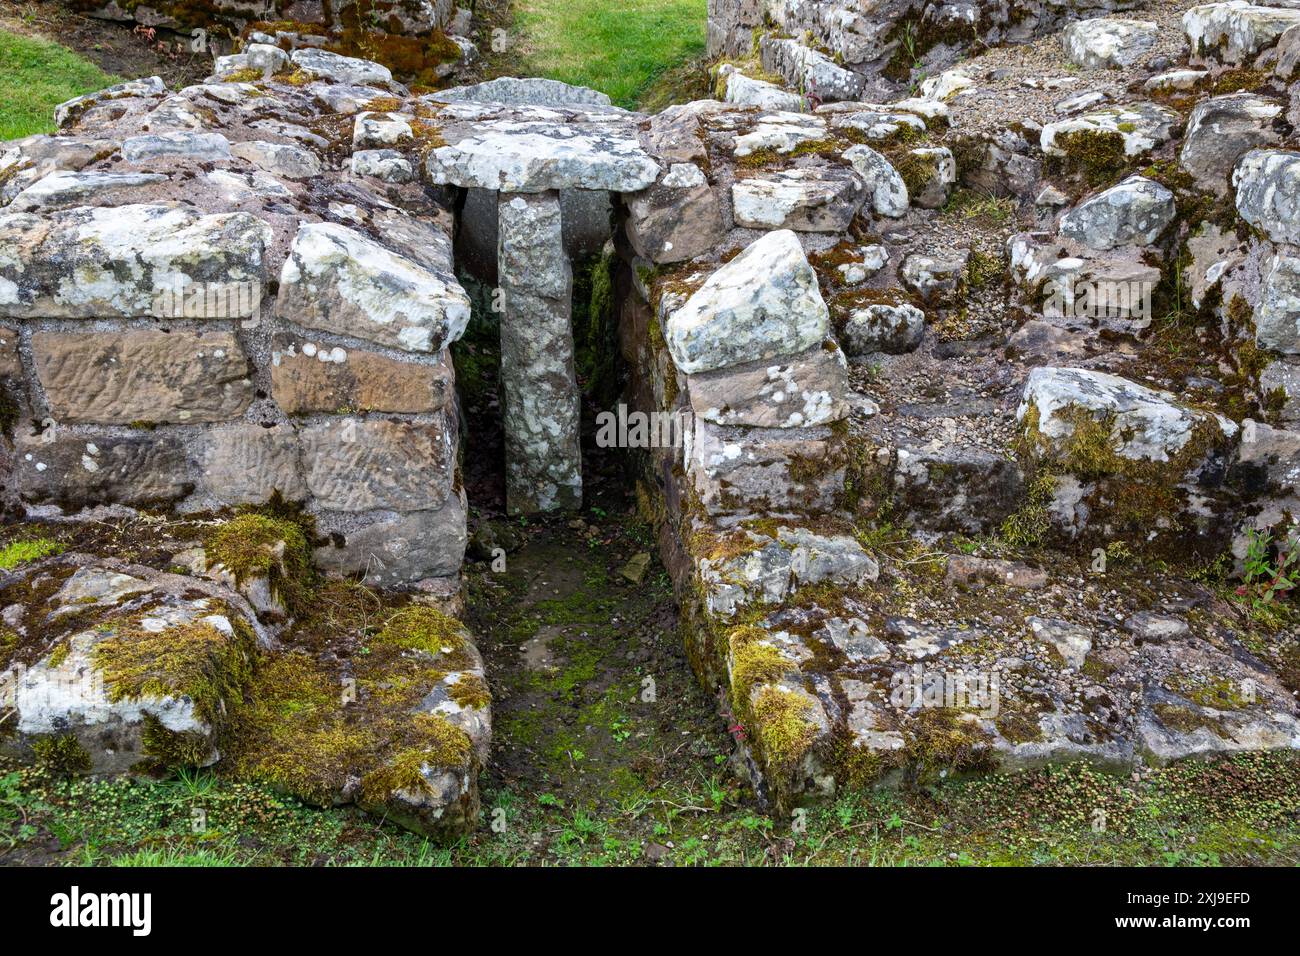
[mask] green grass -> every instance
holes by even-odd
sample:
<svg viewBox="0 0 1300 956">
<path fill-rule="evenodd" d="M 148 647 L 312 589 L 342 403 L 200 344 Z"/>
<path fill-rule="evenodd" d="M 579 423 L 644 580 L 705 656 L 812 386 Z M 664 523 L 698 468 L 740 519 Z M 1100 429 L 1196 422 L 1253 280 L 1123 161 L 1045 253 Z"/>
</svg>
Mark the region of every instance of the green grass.
<svg viewBox="0 0 1300 956">
<path fill-rule="evenodd" d="M 522 72 L 596 89 L 608 94 L 616 105 L 632 108 L 660 75 L 705 52 L 707 0 L 520 0 L 516 7 L 516 29 L 527 38 Z"/>
<path fill-rule="evenodd" d="M 0 141 L 54 130 L 53 111 L 56 106 L 79 95 L 121 82 L 120 78 L 105 73 L 97 67 L 56 43 L 0 31 Z"/>
<path fill-rule="evenodd" d="M 551 794 L 485 789 L 482 824 L 475 833 L 444 846 L 348 808 L 317 811 L 259 785 L 241 784 L 202 774 L 189 781 L 59 780 L 32 769 L 8 770 L 0 758 L 0 864 L 147 866 L 379 866 L 628 865 L 645 863 L 647 844 L 659 843 L 667 861 L 680 866 L 931 866 L 1084 865 L 1171 866 L 1298 865 L 1300 831 L 1296 816 L 1300 763 L 1290 754 L 1240 754 L 1207 763 L 1193 761 L 1149 772 L 1140 784 L 1078 765 L 947 783 L 924 789 L 852 793 L 804 812 L 796 825 L 771 819 L 738 794 L 722 766 L 594 803 L 576 804 Z M 198 808 L 204 811 L 202 827 L 193 825 Z"/>
</svg>

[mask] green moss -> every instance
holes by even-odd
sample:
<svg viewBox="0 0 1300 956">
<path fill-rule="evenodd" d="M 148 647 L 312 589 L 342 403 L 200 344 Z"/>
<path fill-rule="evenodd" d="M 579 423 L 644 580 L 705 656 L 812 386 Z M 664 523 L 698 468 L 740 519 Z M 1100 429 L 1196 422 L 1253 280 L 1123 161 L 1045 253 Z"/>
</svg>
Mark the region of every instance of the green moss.
<svg viewBox="0 0 1300 956">
<path fill-rule="evenodd" d="M 291 613 L 300 613 L 309 597 L 314 577 L 307 533 L 301 524 L 285 518 L 254 512 L 238 515 L 220 526 L 205 545 L 205 555 L 209 565 L 220 564 L 235 577 L 238 586 L 251 579 L 266 578 L 273 594 Z"/>
<path fill-rule="evenodd" d="M 937 775 L 941 771 L 958 773 L 992 769 L 993 763 L 989 735 L 974 722 L 963 719 L 962 712 L 946 708 L 923 708 L 916 716 L 909 730 L 907 752 L 911 763 L 923 779 Z"/>
<path fill-rule="evenodd" d="M 933 179 L 938 169 L 938 161 L 937 157 L 912 151 L 905 151 L 891 158 L 892 164 L 902 178 L 910 196 L 914 197 L 920 194 Z"/>
<path fill-rule="evenodd" d="M 760 690 L 752 705 L 754 738 L 770 770 L 779 778 L 794 770 L 816 739 L 817 727 L 807 718 L 812 708 L 811 703 L 794 693 L 772 686 Z"/>
<path fill-rule="evenodd" d="M 619 362 L 618 317 L 614 289 L 614 271 L 618 263 L 617 255 L 611 250 L 590 260 L 589 266 L 575 268 L 573 295 L 573 324 L 575 332 L 575 357 L 580 381 L 585 392 L 599 409 L 610 408 L 619 398 Z"/>
<path fill-rule="evenodd" d="M 317 805 L 332 803 L 356 775 L 372 774 L 367 789 L 377 805 L 398 785 L 398 769 L 406 771 L 405 782 L 416 782 L 408 773 L 423 764 L 468 767 L 473 761 L 459 730 L 450 741 L 442 718 L 418 714 L 422 702 L 435 687 L 443 687 L 460 706 L 480 708 L 490 704 L 489 688 L 479 675 L 461 673 L 453 684 L 447 676 L 477 663 L 461 623 L 429 606 L 409 605 L 388 616 L 380 626 L 367 625 L 355 636 L 340 633 L 334 612 L 336 584 L 323 589 L 319 609 L 298 625 L 298 635 L 315 635 L 307 647 L 291 647 L 265 657 L 258 668 L 245 707 L 232 727 L 229 763 L 239 778 L 263 783 Z M 376 611 L 368 602 L 346 619 L 364 614 L 367 621 Z"/>
<path fill-rule="evenodd" d="M 196 731 L 176 731 L 166 727 L 154 714 L 145 713 L 141 741 L 142 751 L 146 758 L 146 769 L 172 770 L 178 768 L 191 768 L 204 766 L 211 760 L 213 748 L 211 740 L 205 735 Z"/>
<path fill-rule="evenodd" d="M 920 12 L 910 14 L 896 22 L 887 39 L 895 44 L 894 51 L 882 70 L 883 76 L 897 82 L 910 83 L 914 74 L 922 68 L 922 58 L 935 46 L 943 44 L 962 50 L 980 43 L 976 24 L 957 19 L 941 26 L 927 19 Z"/>
<path fill-rule="evenodd" d="M 1220 723 L 1213 718 L 1197 709 L 1171 704 L 1158 704 L 1153 706 L 1152 710 L 1162 724 L 1172 730 L 1182 733 L 1193 733 L 1203 728 L 1219 736 L 1223 736 L 1223 729 Z"/>
<path fill-rule="evenodd" d="M 403 78 L 415 87 L 436 88 L 441 82 L 436 69 L 444 64 L 458 61 L 463 56 L 459 46 L 442 31 L 436 29 L 423 36 L 398 35 L 375 29 L 373 24 L 363 21 L 355 5 L 343 9 L 341 29 L 332 30 L 324 49 L 335 53 L 372 60 L 390 68 L 396 76 Z"/>
<path fill-rule="evenodd" d="M 981 289 L 993 286 L 1002 282 L 1007 274 L 1007 265 L 1002 256 L 987 253 L 977 248 L 972 248 L 969 257 L 967 267 L 967 283 L 971 289 Z"/>
<path fill-rule="evenodd" d="M 467 673 L 462 673 L 449 688 L 449 695 L 459 706 L 475 709 L 482 709 L 488 707 L 491 701 L 490 690 L 485 680 L 477 674 Z"/>
<path fill-rule="evenodd" d="M 1088 129 L 1065 132 L 1057 136 L 1056 143 L 1065 153 L 1063 164 L 1066 172 L 1081 175 L 1088 184 L 1095 187 L 1108 185 L 1119 179 L 1131 166 L 1131 159 L 1126 155 L 1124 135 L 1118 131 Z"/>
<path fill-rule="evenodd" d="M 1227 678 L 1211 676 L 1200 678 L 1184 673 L 1174 674 L 1170 682 L 1171 690 L 1201 706 L 1222 710 L 1236 710 L 1247 706 L 1249 702 L 1241 693 L 1238 683 Z"/>
<path fill-rule="evenodd" d="M 279 82 L 289 85 L 299 87 L 307 85 L 314 79 L 313 75 L 301 69 L 294 69 L 288 73 L 278 75 L 274 78 Z"/>
<path fill-rule="evenodd" d="M 995 226 L 1009 222 L 1016 213 L 1016 203 L 1014 199 L 1004 196 L 999 196 L 972 189 L 962 188 L 953 191 L 943 209 L 944 216 L 970 222 L 977 222 Z"/>
<path fill-rule="evenodd" d="M 1043 740 L 1043 733 L 1037 720 L 1030 715 L 1020 711 L 1008 710 L 1002 710 L 994 721 L 996 727 L 1001 736 L 1011 743 L 1016 744 L 1039 741 Z"/>
<path fill-rule="evenodd" d="M 53 669 L 61 666 L 66 660 L 70 653 L 71 647 L 70 643 L 66 638 L 53 648 L 46 661 L 48 667 Z"/>
<path fill-rule="evenodd" d="M 1256 92 L 1271 83 L 1272 75 L 1268 71 L 1252 69 L 1232 69 L 1222 72 L 1211 80 L 1209 88 L 1212 95 L 1217 96 L 1239 92 Z"/>
<path fill-rule="evenodd" d="M 469 651 L 469 645 L 464 627 L 459 621 L 427 605 L 410 605 L 393 616 L 375 638 L 373 643 L 413 651 L 418 651 L 437 657 L 446 670 L 457 670 L 473 666 L 474 661 Z"/>
<path fill-rule="evenodd" d="M 1046 469 L 1039 469 L 1029 484 L 1024 504 L 1015 512 L 1006 518 L 1000 528 L 1000 536 L 1010 545 L 1017 548 L 1033 547 L 1041 544 L 1051 530 L 1051 518 L 1048 509 L 1054 495 L 1057 477 Z"/>
<path fill-rule="evenodd" d="M 93 664 L 102 674 L 110 701 L 139 700 L 144 698 L 187 697 L 194 702 L 196 717 L 213 727 L 220 724 L 242 703 L 244 690 L 251 678 L 256 641 L 244 621 L 226 608 L 213 608 L 211 614 L 222 614 L 233 624 L 233 637 L 202 619 L 157 631 L 142 627 L 143 615 L 118 625 L 112 635 L 98 642 L 93 649 Z"/>
<path fill-rule="evenodd" d="M 54 775 L 68 777 L 88 773 L 92 766 L 91 757 L 73 733 L 41 737 L 33 740 L 31 744 L 37 767 Z"/>
<path fill-rule="evenodd" d="M 396 97 L 390 96 L 379 96 L 371 99 L 364 104 L 363 109 L 367 111 L 378 112 L 397 112 L 401 110 L 404 104 L 402 100 Z"/>
<path fill-rule="evenodd" d="M 401 792 L 431 792 L 432 788 L 425 777 L 425 771 L 449 768 L 461 769 L 471 762 L 472 744 L 467 734 L 444 718 L 433 714 L 419 714 L 411 717 L 412 729 L 415 745 L 401 751 L 391 758 L 385 766 L 362 777 L 361 792 L 363 801 L 368 804 L 382 804 L 395 794 Z"/>
<path fill-rule="evenodd" d="M 774 645 L 764 642 L 767 633 L 760 628 L 750 626 L 738 628 L 731 633 L 728 639 L 732 659 L 731 680 L 733 698 L 738 701 L 748 701 L 752 690 L 757 685 L 775 682 L 794 668 Z"/>
<path fill-rule="evenodd" d="M 342 700 L 343 686 L 335 672 L 308 654 L 296 650 L 271 656 L 259 667 L 246 710 L 237 718 L 236 749 L 232 762 L 236 776 L 262 781 L 317 805 L 330 803 L 343 782 L 349 769 L 357 766 L 371 748 L 371 739 L 363 727 L 349 724 L 344 718 Z"/>
<path fill-rule="evenodd" d="M 0 548 L 0 571 L 9 571 L 20 565 L 62 552 L 65 548 L 61 543 L 49 538 L 39 537 L 12 541 Z"/>
<path fill-rule="evenodd" d="M 249 83 L 259 81 L 263 79 L 263 71 L 252 67 L 233 71 L 228 73 L 222 74 L 220 78 L 222 82 L 233 83 Z"/>
<path fill-rule="evenodd" d="M 1198 421 L 1184 445 L 1165 462 L 1129 458 L 1119 454 L 1116 448 L 1124 436 L 1118 435 L 1113 415 L 1096 416 L 1084 408 L 1074 407 L 1065 414 L 1072 430 L 1062 447 L 1050 455 L 1064 470 L 1086 480 L 1119 476 L 1155 485 L 1181 480 L 1222 437 L 1216 420 L 1207 415 Z"/>
</svg>

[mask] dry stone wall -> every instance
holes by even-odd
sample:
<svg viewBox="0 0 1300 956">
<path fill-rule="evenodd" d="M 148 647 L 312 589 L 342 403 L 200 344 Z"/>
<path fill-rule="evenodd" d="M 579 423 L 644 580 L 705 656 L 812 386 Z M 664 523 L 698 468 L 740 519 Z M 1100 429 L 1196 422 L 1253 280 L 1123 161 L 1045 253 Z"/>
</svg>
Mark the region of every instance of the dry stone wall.
<svg viewBox="0 0 1300 956">
<path fill-rule="evenodd" d="M 899 5 L 868 19 L 855 4 L 711 4 L 711 48 L 734 59 L 717 71 L 719 100 L 674 106 L 651 118 L 641 135 L 672 172 L 627 203 L 621 331 L 634 407 L 675 416 L 684 440 L 647 451 L 643 505 L 660 526 L 660 544 L 687 617 L 687 652 L 704 683 L 716 690 L 758 790 L 784 809 L 867 784 L 1081 759 L 1117 769 L 1243 750 L 1300 746 L 1299 689 L 1287 674 L 1296 635 L 1217 602 L 1249 554 L 1286 552 L 1294 540 L 1293 326 L 1299 320 L 1291 277 L 1298 32 L 1290 4 L 1151 5 L 1116 18 L 1062 7 L 983 36 L 1028 39 L 1078 17 L 1078 25 L 1017 49 L 921 41 L 901 73 L 889 61 L 942 12 Z M 880 83 L 939 63 L 914 91 Z M 1162 556 L 1138 572 L 1114 571 L 1137 552 Z"/>
<path fill-rule="evenodd" d="M 757 55 L 765 71 L 780 76 L 793 91 L 825 101 L 870 99 L 946 68 L 967 51 L 985 46 L 1016 43 L 1061 30 L 1067 23 L 1132 8 L 1136 0 L 1071 0 L 1062 4 L 1022 0 L 1006 3 L 931 2 L 924 0 L 708 0 L 708 49 L 711 56 L 742 59 Z"/>
<path fill-rule="evenodd" d="M 59 133 L 8 143 L 2 162 L 4 208 L 0 206 L 0 321 L 4 322 L 6 392 L 12 409 L 8 501 L 37 516 L 114 505 L 196 511 L 282 499 L 308 507 L 325 539 L 316 561 L 334 572 L 364 574 L 372 583 L 454 591 L 465 544 L 465 500 L 458 479 L 458 421 L 449 346 L 469 319 L 469 300 L 454 277 L 448 216 L 417 190 L 389 197 L 347 166 L 354 139 L 368 136 L 367 102 L 405 93 L 381 66 L 316 51 L 299 51 L 282 75 L 293 80 L 261 85 L 215 79 L 173 94 L 154 81 L 135 81 L 62 107 Z"/>
</svg>

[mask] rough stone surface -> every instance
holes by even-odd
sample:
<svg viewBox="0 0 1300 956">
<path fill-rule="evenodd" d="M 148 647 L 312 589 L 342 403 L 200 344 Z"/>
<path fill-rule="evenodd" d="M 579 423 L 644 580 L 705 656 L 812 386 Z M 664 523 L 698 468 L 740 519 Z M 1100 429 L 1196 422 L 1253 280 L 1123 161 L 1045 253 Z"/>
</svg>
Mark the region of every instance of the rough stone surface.
<svg viewBox="0 0 1300 956">
<path fill-rule="evenodd" d="M 307 337 L 283 333 L 275 337 L 271 373 L 273 396 L 278 405 L 289 414 L 296 415 L 347 410 L 357 412 L 420 413 L 437 411 L 448 406 L 453 397 L 454 377 L 449 357 L 445 351 L 434 364 L 391 357 L 375 351 L 345 348 L 315 341 Z"/>
<path fill-rule="evenodd" d="M 333 223 L 315 223 L 300 226 L 280 275 L 280 287 L 275 307 L 276 315 L 307 328 L 356 337 L 408 351 L 437 353 L 462 335 L 470 315 L 469 299 L 453 276 L 438 273 L 352 229 Z"/>
<path fill-rule="evenodd" d="M 774 110 L 798 112 L 804 108 L 804 100 L 800 94 L 783 89 L 774 83 L 750 77 L 725 64 L 719 69 L 726 70 L 725 91 L 724 97 L 727 102 L 742 106 L 751 106 L 766 110 Z"/>
<path fill-rule="evenodd" d="M 203 448 L 201 460 L 205 491 L 216 501 L 224 505 L 265 504 L 277 494 L 286 502 L 303 502 L 310 496 L 303 473 L 298 437 L 290 427 L 282 425 L 271 428 L 247 424 L 236 424 L 212 430 Z"/>
<path fill-rule="evenodd" d="M 428 424 L 349 417 L 341 417 L 305 426 L 301 429 L 303 464 L 307 487 L 321 507 L 330 511 L 361 512 L 383 509 L 402 511 L 437 509 L 448 498 L 455 462 L 455 434 L 446 421 L 437 419 Z"/>
<path fill-rule="evenodd" d="M 829 330 L 829 313 L 817 287 L 817 279 L 793 232 L 784 229 L 766 234 L 716 272 L 678 309 L 667 318 L 665 337 L 678 370 L 690 374 L 802 352 L 826 340 Z"/>
<path fill-rule="evenodd" d="M 1174 461 L 1200 430 L 1207 429 L 1226 439 L 1234 435 L 1238 428 L 1229 421 L 1180 404 L 1172 395 L 1145 387 L 1114 375 L 1077 369 L 1044 367 L 1032 370 L 1017 415 L 1022 418 L 1033 407 L 1036 417 L 1035 438 L 1057 448 L 1062 447 L 1074 433 L 1077 424 L 1071 421 L 1071 414 L 1082 413 L 1105 425 L 1111 437 L 1111 448 L 1117 456 L 1131 460 L 1167 463 Z"/>
<path fill-rule="evenodd" d="M 918 347 L 924 335 L 925 314 L 915 306 L 905 303 L 892 304 L 880 303 L 853 310 L 839 334 L 849 355 L 860 356 L 878 352 L 900 354 L 912 351 Z"/>
<path fill-rule="evenodd" d="M 1128 244 L 1146 245 L 1155 241 L 1173 220 L 1176 212 L 1174 195 L 1160 184 L 1140 176 L 1133 176 L 1089 199 L 1065 214 L 1060 221 L 1059 233 L 1092 249 L 1105 250 Z"/>
<path fill-rule="evenodd" d="M 507 466 L 507 506 L 513 514 L 579 507 L 582 495 L 579 402 L 575 376 L 571 305 L 572 273 L 563 245 L 559 196 L 552 193 L 530 196 L 501 196 L 500 203 L 498 267 L 505 308 L 501 319 L 502 369 Z"/>
<path fill-rule="evenodd" d="M 845 151 L 844 158 L 865 181 L 873 210 L 880 215 L 895 218 L 905 215 L 909 205 L 908 190 L 901 176 L 884 156 L 864 144 L 858 144 Z"/>
<path fill-rule="evenodd" d="M 627 196 L 627 235 L 637 253 L 653 263 L 668 263 L 689 260 L 715 247 L 724 234 L 722 208 L 703 171 L 694 163 L 674 163 L 655 185 L 644 191 Z"/>
<path fill-rule="evenodd" d="M 844 354 L 840 349 L 818 345 L 805 352 L 776 361 L 766 360 L 688 376 L 690 403 L 697 416 L 722 425 L 743 425 L 774 428 L 820 425 L 845 418 L 848 412 L 847 397 L 848 387 Z"/>
<path fill-rule="evenodd" d="M 1241 0 L 1229 0 L 1229 2 L 1207 4 L 1193 7 L 1184 13 L 1182 21 L 1194 58 L 1215 59 L 1226 64 L 1237 65 L 1274 43 L 1287 28 L 1300 22 L 1300 10 L 1281 4 L 1277 6 L 1257 5 Z"/>
<path fill-rule="evenodd" d="M 62 422 L 107 424 L 211 422 L 237 418 L 254 398 L 250 365 L 235 337 L 229 333 L 208 333 L 135 331 L 88 336 L 78 333 L 38 332 L 32 338 L 33 361 L 52 414 Z"/>
<path fill-rule="evenodd" d="M 1228 195 L 1231 187 L 1230 177 L 1237 160 L 1249 150 L 1278 142 L 1281 137 L 1272 124 L 1283 112 L 1280 104 L 1249 93 L 1239 93 L 1212 98 L 1197 104 L 1190 117 L 1179 159 L 1180 166 L 1192 176 L 1198 186 L 1222 196 Z"/>
<path fill-rule="evenodd" d="M 21 436 L 16 443 L 14 458 L 15 483 L 23 499 L 29 502 L 48 502 L 70 506 L 119 503 L 139 507 L 171 504 L 184 497 L 194 487 L 184 450 L 175 439 L 167 436 L 144 435 L 127 437 L 97 436 L 92 440 L 56 431 L 33 438 Z"/>
<path fill-rule="evenodd" d="M 457 575 L 461 566 L 467 541 L 464 495 L 452 494 L 437 510 L 422 510 L 384 518 L 363 527 L 342 533 L 342 546 L 332 543 L 317 548 L 314 553 L 315 562 L 326 572 L 342 575 L 361 575 L 366 584 L 376 587 L 391 587 L 408 585 L 430 577 L 447 577 Z"/>
<path fill-rule="evenodd" d="M 732 186 L 732 204 L 737 225 L 757 229 L 786 229 L 811 232 L 843 232 L 864 202 L 863 182 L 853 173 L 831 169 L 806 168 L 746 178 Z"/>
<path fill-rule="evenodd" d="M 0 316 L 101 318 L 113 316 L 132 317 L 153 315 L 161 293 L 217 278 L 221 283 L 250 283 L 259 290 L 264 280 L 265 248 L 272 238 L 269 226 L 245 212 L 202 215 L 180 206 L 137 204 L 104 209 L 80 207 L 41 217 L 28 213 L 0 214 Z"/>
<path fill-rule="evenodd" d="M 459 137 L 429 151 L 425 172 L 433 183 L 494 190 L 505 193 L 529 193 L 568 188 L 634 193 L 652 185 L 661 173 L 658 164 L 643 151 L 636 137 L 628 129 L 611 124 L 567 124 L 545 121 L 487 120 L 469 125 Z"/>
<path fill-rule="evenodd" d="M 1233 171 L 1233 184 L 1236 190 L 1236 208 L 1243 219 L 1264 231 L 1274 242 L 1300 244 L 1300 152 L 1277 150 L 1251 150 L 1239 160 Z"/>
<path fill-rule="evenodd" d="M 0 747 L 13 755 L 26 756 L 40 740 L 71 734 L 88 759 L 90 773 L 105 775 L 138 771 L 160 757 L 150 749 L 149 724 L 182 736 L 202 755 L 201 766 L 209 766 L 219 760 L 217 714 L 200 713 L 193 699 L 163 686 L 140 691 L 112 681 L 98 663 L 97 648 L 138 639 L 133 634 L 165 634 L 184 628 L 204 627 L 211 638 L 207 644 L 191 650 L 188 642 L 178 644 L 177 654 L 188 666 L 215 669 L 223 680 L 239 680 L 230 671 L 230 649 L 243 644 L 250 653 L 253 644 L 236 630 L 237 626 L 251 639 L 253 623 L 243 615 L 244 604 L 234 592 L 215 592 L 225 599 L 194 595 L 190 578 L 140 569 L 134 575 L 88 563 L 75 570 L 45 609 L 53 622 L 62 617 L 67 623 L 50 625 L 47 649 L 30 667 L 17 662 L 0 673 L 0 687 L 14 724 Z M 75 604 L 80 614 L 60 614 L 60 607 Z M 25 620 L 32 621 L 32 609 L 18 608 Z M 75 625 L 91 613 L 94 626 Z"/>
<path fill-rule="evenodd" d="M 371 61 L 349 57 L 318 49 L 302 48 L 293 51 L 290 58 L 294 66 L 308 73 L 342 83 L 358 85 L 377 84 L 381 85 L 391 83 L 393 78 L 390 69 Z"/>
<path fill-rule="evenodd" d="M 1073 63 L 1087 70 L 1130 66 L 1148 53 L 1155 45 L 1159 27 L 1152 21 L 1113 19 L 1090 19 L 1068 24 L 1062 32 L 1062 45 L 1067 58 Z"/>
<path fill-rule="evenodd" d="M 223 134 L 186 131 L 175 131 L 127 138 L 122 145 L 122 157 L 129 163 L 139 164 L 165 157 L 179 157 L 201 161 L 216 162 L 230 160 L 232 156 L 229 142 Z"/>
<path fill-rule="evenodd" d="M 1278 251 L 1263 264 L 1263 281 L 1259 305 L 1255 313 L 1256 341 L 1260 346 L 1287 354 L 1300 354 L 1300 256 L 1288 255 Z"/>
<path fill-rule="evenodd" d="M 1123 106 L 1109 107 L 1044 125 L 1040 137 L 1040 147 L 1045 154 L 1063 157 L 1066 153 L 1064 144 L 1070 134 L 1085 133 L 1117 134 L 1122 139 L 1125 156 L 1137 156 L 1146 154 L 1169 140 L 1180 121 L 1179 115 L 1168 108 L 1149 102 L 1143 102 Z"/>
<path fill-rule="evenodd" d="M 26 187 L 13 198 L 6 209 L 11 212 L 49 211 L 82 205 L 92 198 L 102 206 L 128 202 L 144 188 L 167 179 L 160 174 L 136 173 L 88 172 L 65 170 L 58 170 Z"/>
<path fill-rule="evenodd" d="M 488 104 L 506 104 L 540 106 L 572 106 L 576 105 L 609 106 L 611 101 L 608 95 L 595 90 L 540 77 L 502 77 L 480 83 L 452 88 L 431 94 L 431 99 L 444 102 L 472 102 Z"/>
</svg>

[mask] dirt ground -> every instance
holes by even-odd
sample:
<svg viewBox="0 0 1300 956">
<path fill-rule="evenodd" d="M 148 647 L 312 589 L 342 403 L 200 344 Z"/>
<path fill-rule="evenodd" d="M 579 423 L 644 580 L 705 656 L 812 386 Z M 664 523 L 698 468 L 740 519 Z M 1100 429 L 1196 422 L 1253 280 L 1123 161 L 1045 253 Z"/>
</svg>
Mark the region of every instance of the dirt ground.
<svg viewBox="0 0 1300 956">
<path fill-rule="evenodd" d="M 37 36 L 62 44 L 94 63 L 107 73 L 129 79 L 159 74 L 170 88 L 177 88 L 197 82 L 210 73 L 214 55 L 211 50 L 201 53 L 190 50 L 188 41 L 174 34 L 160 32 L 151 36 L 133 30 L 133 25 L 88 17 L 68 9 L 66 5 L 50 0 L 0 0 L 0 29 L 23 35 Z"/>
</svg>

